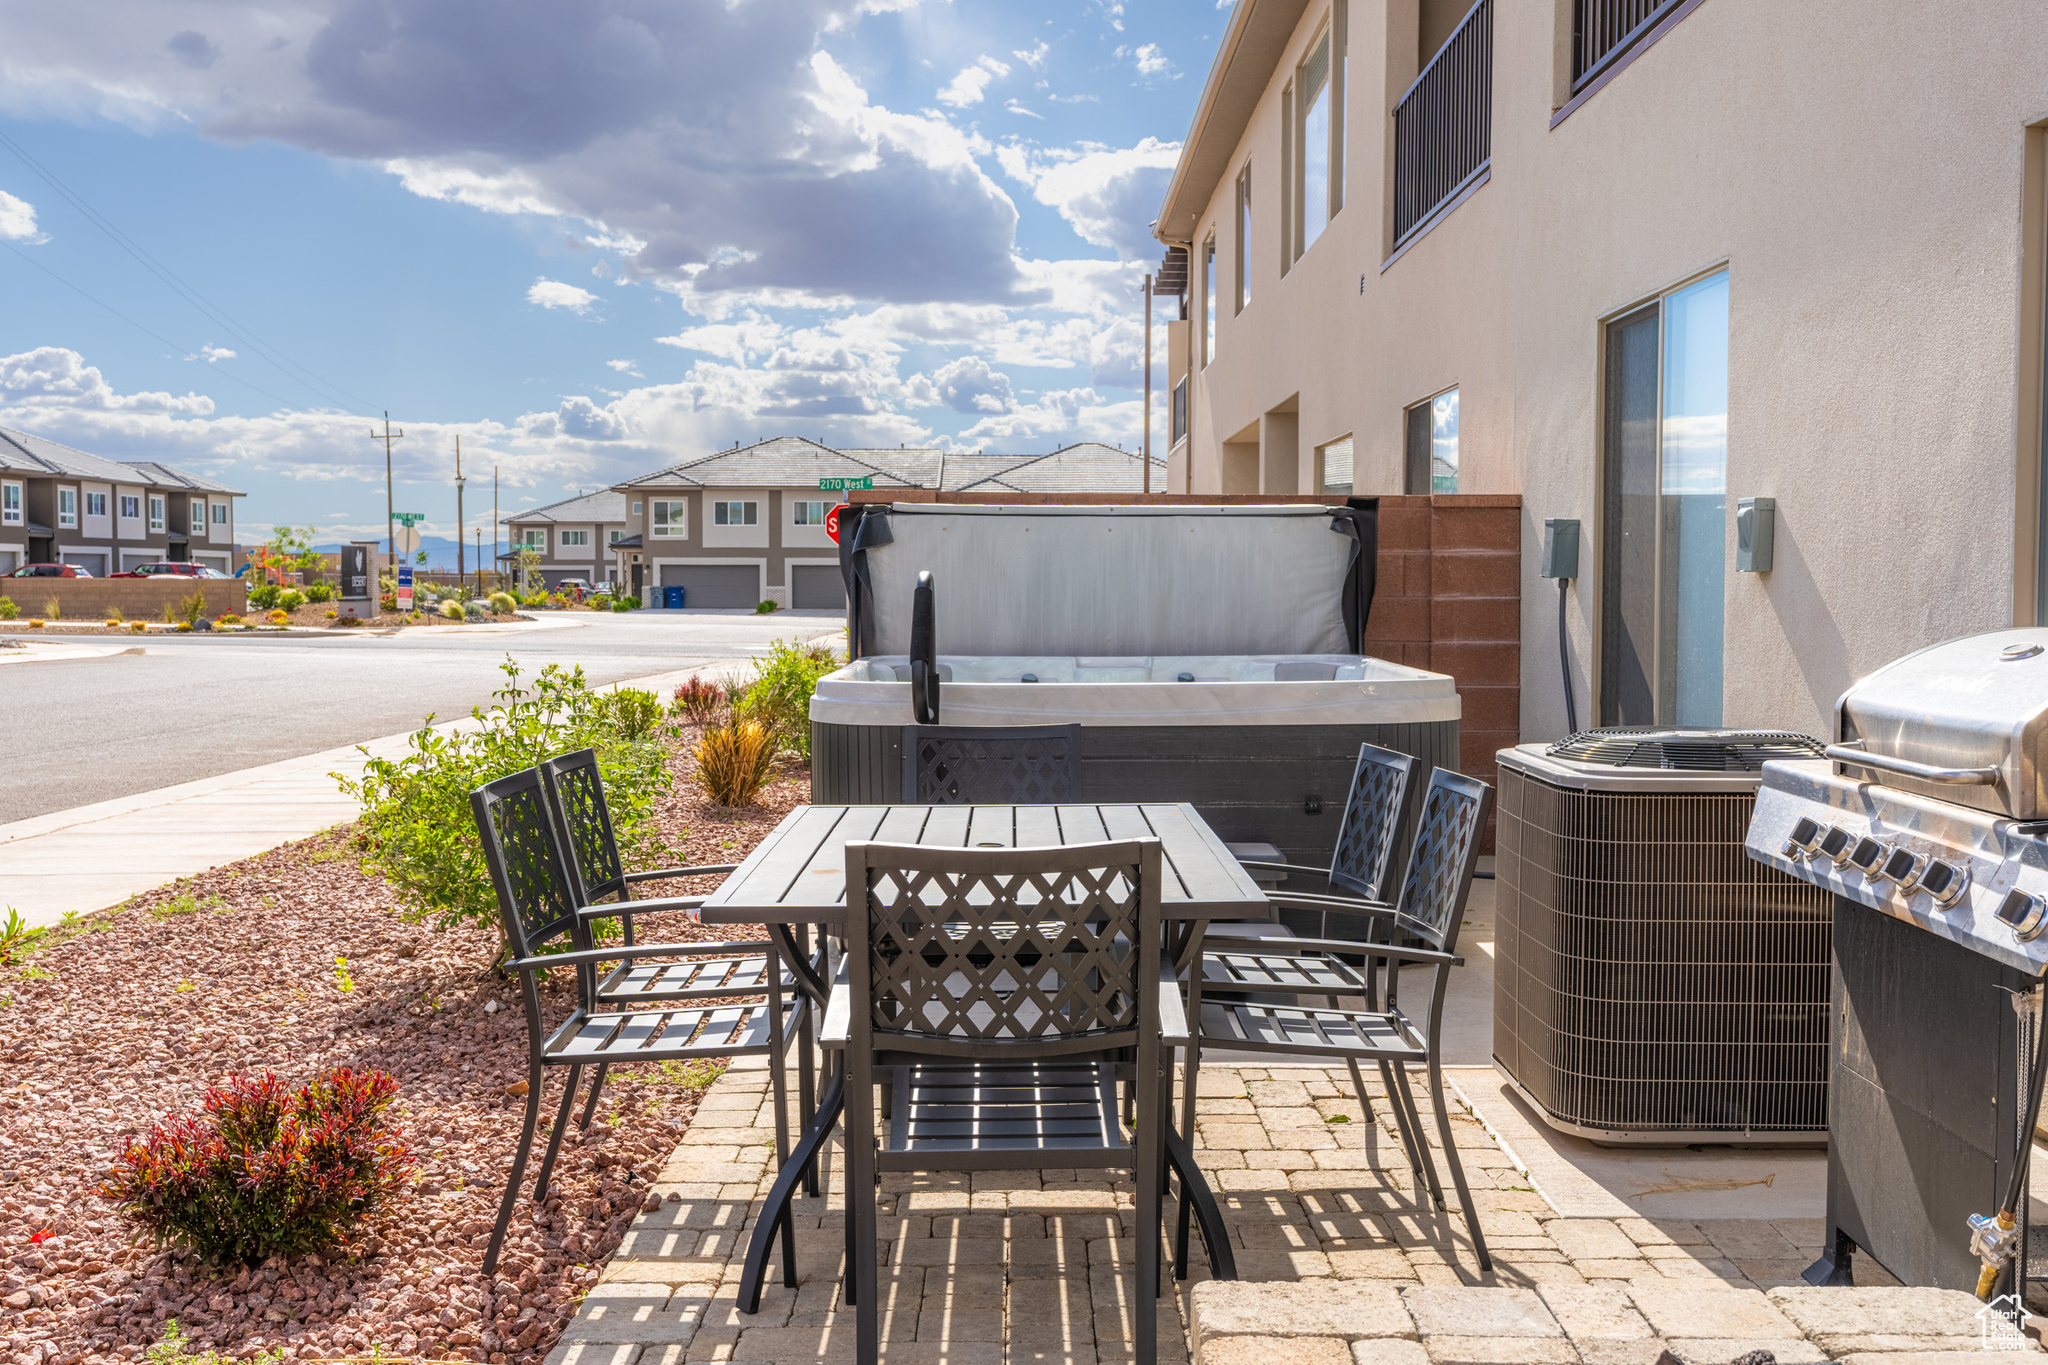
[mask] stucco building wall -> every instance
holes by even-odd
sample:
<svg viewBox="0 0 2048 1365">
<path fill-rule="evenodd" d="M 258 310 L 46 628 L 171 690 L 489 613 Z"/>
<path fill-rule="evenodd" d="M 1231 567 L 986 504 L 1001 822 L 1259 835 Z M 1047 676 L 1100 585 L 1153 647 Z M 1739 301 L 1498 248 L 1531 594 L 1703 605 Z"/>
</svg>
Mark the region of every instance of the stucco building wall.
<svg viewBox="0 0 2048 1365">
<path fill-rule="evenodd" d="M 1535 576 L 1545 517 L 1580 518 L 1586 535 L 1567 617 L 1582 724 L 1597 693 L 1603 322 L 1717 267 L 1730 275 L 1724 721 L 1831 733 L 1834 699 L 1858 675 L 1910 649 L 1949 636 L 2032 619 L 2041 313 L 2040 120 L 2048 117 L 2048 7 L 1992 1 L 1961 6 L 1882 0 L 1781 5 L 1759 0 L 1706 0 L 1554 129 L 1550 119 L 1569 93 L 1557 55 L 1571 0 L 1495 0 L 1491 178 L 1390 265 L 1388 115 L 1420 64 L 1417 0 L 1349 6 L 1344 209 L 1283 277 L 1280 267 L 1281 89 L 1330 11 L 1327 0 L 1305 6 L 1193 228 L 1163 216 L 1160 233 L 1191 243 L 1194 333 L 1200 342 L 1202 243 L 1214 231 L 1219 267 L 1216 358 L 1192 382 L 1191 492 L 1226 490 L 1225 441 L 1256 441 L 1261 492 L 1313 492 L 1315 446 L 1352 434 L 1358 493 L 1402 491 L 1404 408 L 1451 385 L 1460 388 L 1460 492 L 1522 494 L 1521 729 L 1531 740 L 1563 733 L 1553 585 Z M 1753 495 L 1776 498 L 1776 563 L 1768 576 L 1734 573 L 1734 501 Z M 1252 165 L 1251 304 L 1232 310 L 1235 175 Z"/>
</svg>

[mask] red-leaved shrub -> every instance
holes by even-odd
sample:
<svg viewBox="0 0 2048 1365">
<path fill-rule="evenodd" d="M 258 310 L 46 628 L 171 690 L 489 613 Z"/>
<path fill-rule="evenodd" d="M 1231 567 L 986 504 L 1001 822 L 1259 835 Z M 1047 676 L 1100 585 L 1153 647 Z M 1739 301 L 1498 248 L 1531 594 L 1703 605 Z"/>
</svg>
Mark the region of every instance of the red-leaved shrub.
<svg viewBox="0 0 2048 1365">
<path fill-rule="evenodd" d="M 726 699 L 724 690 L 716 683 L 692 674 L 688 680 L 674 689 L 674 705 L 691 724 L 706 725 L 716 719 Z"/>
<path fill-rule="evenodd" d="M 255 1263 L 275 1254 L 294 1255 L 346 1244 L 352 1232 L 407 1188 L 414 1163 L 387 1111 L 399 1087 L 390 1074 L 337 1068 L 294 1091 L 268 1071 L 257 1077 L 233 1076 L 225 1086 L 209 1088 L 200 1115 L 173 1115 L 155 1126 L 147 1138 L 128 1146 L 101 1192 L 160 1247 L 178 1244 L 215 1263 Z"/>
</svg>

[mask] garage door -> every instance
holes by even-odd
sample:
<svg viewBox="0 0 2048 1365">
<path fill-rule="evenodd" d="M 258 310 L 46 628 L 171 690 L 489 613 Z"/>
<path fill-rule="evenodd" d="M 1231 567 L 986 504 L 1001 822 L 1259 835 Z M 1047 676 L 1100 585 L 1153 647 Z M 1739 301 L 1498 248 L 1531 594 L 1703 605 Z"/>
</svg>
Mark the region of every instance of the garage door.
<svg viewBox="0 0 2048 1365">
<path fill-rule="evenodd" d="M 792 586 L 792 607 L 801 610 L 844 610 L 846 606 L 844 583 L 837 566 L 815 565 L 791 565 L 790 569 Z"/>
<path fill-rule="evenodd" d="M 729 565 L 664 565 L 660 567 L 661 586 L 680 585 L 685 588 L 685 604 L 687 608 L 754 608 L 762 599 L 759 565 L 750 564 Z"/>
<path fill-rule="evenodd" d="M 60 562 L 73 565 L 97 577 L 106 577 L 108 573 L 108 555 L 103 552 L 68 551 L 62 551 Z"/>
</svg>

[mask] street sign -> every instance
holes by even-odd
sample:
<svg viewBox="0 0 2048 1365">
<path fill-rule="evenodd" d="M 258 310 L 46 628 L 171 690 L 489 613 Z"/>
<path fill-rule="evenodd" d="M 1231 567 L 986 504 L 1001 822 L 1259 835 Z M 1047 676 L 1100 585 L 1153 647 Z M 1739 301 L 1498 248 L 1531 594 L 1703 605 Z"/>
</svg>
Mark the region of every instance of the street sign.
<svg viewBox="0 0 2048 1365">
<path fill-rule="evenodd" d="M 868 491 L 873 489 L 873 475 L 857 478 L 819 478 L 818 483 L 818 491 Z"/>
<path fill-rule="evenodd" d="M 394 529 L 393 536 L 395 552 L 402 558 L 410 558 L 418 551 L 420 539 L 420 532 L 416 527 L 406 526 Z"/>
<path fill-rule="evenodd" d="M 426 519 L 425 514 L 410 512 L 398 512 L 392 514 L 392 519 L 408 528 L 413 527 Z"/>
<path fill-rule="evenodd" d="M 413 606 L 414 569 L 411 565 L 401 564 L 396 567 L 396 586 L 395 590 L 397 611 L 410 612 Z"/>
<path fill-rule="evenodd" d="M 826 514 L 824 525 L 827 534 L 835 543 L 839 543 L 841 518 L 849 509 L 848 505 L 842 504 L 831 508 Z"/>
</svg>

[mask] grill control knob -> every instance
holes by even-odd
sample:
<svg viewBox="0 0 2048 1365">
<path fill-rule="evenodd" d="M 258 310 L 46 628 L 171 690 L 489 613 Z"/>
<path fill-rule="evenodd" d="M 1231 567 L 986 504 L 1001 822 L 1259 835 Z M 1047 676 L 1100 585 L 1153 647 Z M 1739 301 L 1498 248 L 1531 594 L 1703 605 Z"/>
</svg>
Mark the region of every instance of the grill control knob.
<svg viewBox="0 0 2048 1365">
<path fill-rule="evenodd" d="M 1926 891 L 1938 908 L 1947 909 L 1958 902 L 1967 888 L 1969 877 L 1968 869 L 1937 859 L 1930 859 L 1921 872 L 1919 884 L 1921 889 Z"/>
<path fill-rule="evenodd" d="M 1816 851 L 1827 858 L 1838 868 L 1846 863 L 1856 843 L 1855 837 L 1838 827 L 1830 826 L 1822 834 L 1816 846 Z"/>
<path fill-rule="evenodd" d="M 1810 817 L 1803 816 L 1798 819 L 1789 835 L 1783 851 L 1786 857 L 1802 860 L 1813 853 L 1820 839 L 1822 827 Z"/>
<path fill-rule="evenodd" d="M 1850 850 L 1847 862 L 1868 878 L 1876 879 L 1889 851 L 1886 846 L 1871 838 L 1865 837 L 1858 840 Z"/>
<path fill-rule="evenodd" d="M 2048 903 L 2038 897 L 2016 889 L 2007 894 L 1995 913 L 1998 919 L 2009 927 L 2017 941 L 2028 942 L 2039 936 L 2048 924 Z"/>
<path fill-rule="evenodd" d="M 1910 895 L 1916 888 L 1927 863 L 1925 858 L 1901 847 L 1893 849 L 1876 874 L 1894 883 L 1901 894 Z"/>
</svg>

